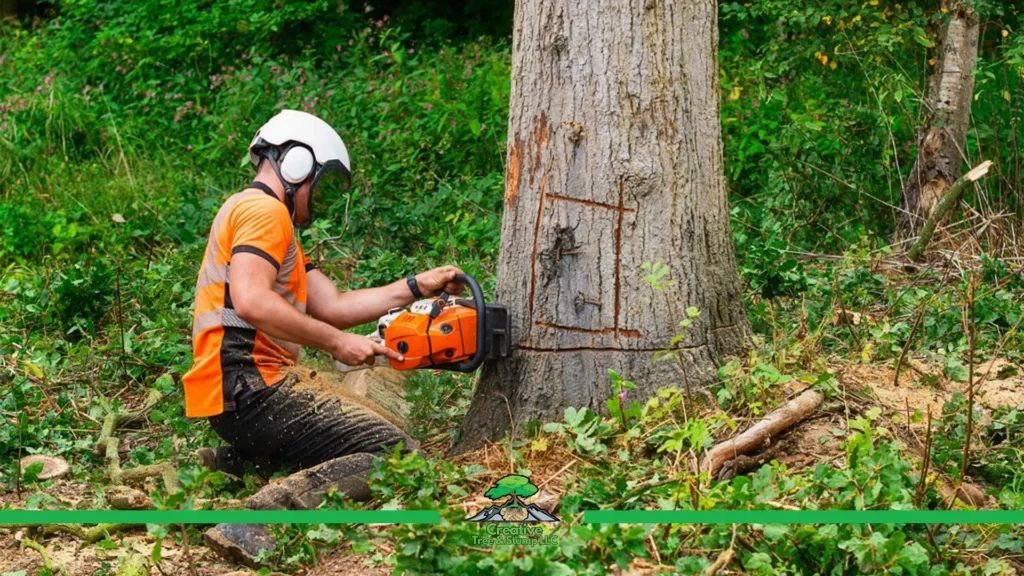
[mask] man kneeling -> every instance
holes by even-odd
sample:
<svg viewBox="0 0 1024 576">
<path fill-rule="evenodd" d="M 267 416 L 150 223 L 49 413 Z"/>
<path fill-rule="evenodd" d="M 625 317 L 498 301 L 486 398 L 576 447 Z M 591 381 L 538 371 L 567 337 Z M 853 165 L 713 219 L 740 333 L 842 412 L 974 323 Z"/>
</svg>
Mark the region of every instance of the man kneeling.
<svg viewBox="0 0 1024 576">
<path fill-rule="evenodd" d="M 401 361 L 401 355 L 366 337 L 341 331 L 377 319 L 389 310 L 441 292 L 460 294 L 463 287 L 453 281 L 460 270 L 450 265 L 424 272 L 386 286 L 339 293 L 331 281 L 314 267 L 294 237 L 293 226 L 307 225 L 313 220 L 314 192 L 330 192 L 335 182 L 348 183 L 349 157 L 342 139 L 326 122 L 310 114 L 285 109 L 258 130 L 248 150 L 257 172 L 254 182 L 225 201 L 213 221 L 196 288 L 193 333 L 194 363 L 183 379 L 187 417 L 205 417 L 228 446 L 200 451 L 200 461 L 209 468 L 240 475 L 247 460 L 269 470 L 284 464 L 303 469 L 279 483 L 267 485 L 247 502 L 248 508 L 314 509 L 331 486 L 357 500 L 370 497 L 365 478 L 374 458 L 401 443 L 407 451 L 415 445 L 398 426 L 364 404 L 340 395 L 319 395 L 304 386 L 295 369 L 303 346 L 317 347 L 348 366 L 372 365 L 377 354 Z M 207 533 L 207 543 L 239 560 L 252 555 L 267 543 L 257 527 L 221 525 Z"/>
</svg>

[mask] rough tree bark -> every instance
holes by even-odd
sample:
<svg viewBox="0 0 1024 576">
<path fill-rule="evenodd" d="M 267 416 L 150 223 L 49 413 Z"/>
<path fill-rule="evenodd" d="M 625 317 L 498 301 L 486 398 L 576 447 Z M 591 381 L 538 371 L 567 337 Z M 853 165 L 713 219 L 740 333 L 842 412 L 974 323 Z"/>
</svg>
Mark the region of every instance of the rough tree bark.
<svg viewBox="0 0 1024 576">
<path fill-rule="evenodd" d="M 906 241 L 917 234 L 934 207 L 950 187 L 962 174 L 962 166 L 966 159 L 964 151 L 965 140 L 969 124 L 979 37 L 979 20 L 970 3 L 958 0 L 942 0 L 942 7 L 948 9 L 950 16 L 936 62 L 929 80 L 925 120 L 918 134 L 918 157 L 904 186 L 898 235 Z"/>
<path fill-rule="evenodd" d="M 690 305 L 703 311 L 679 346 L 690 384 L 711 383 L 720 357 L 739 353 L 747 346 L 749 334 L 734 257 L 723 171 L 717 59 L 717 3 L 713 0 L 521 0 L 516 7 L 505 199 L 496 299 L 510 308 L 515 352 L 509 360 L 485 365 L 456 451 L 463 451 L 500 437 L 513 421 L 560 419 L 565 406 L 598 408 L 611 393 L 607 370 L 612 368 L 637 384 L 640 398 L 663 386 L 684 385 L 678 364 L 670 361 L 654 362 L 654 352 L 668 347 Z M 667 264 L 671 286 L 657 292 L 644 282 L 643 262 Z"/>
</svg>

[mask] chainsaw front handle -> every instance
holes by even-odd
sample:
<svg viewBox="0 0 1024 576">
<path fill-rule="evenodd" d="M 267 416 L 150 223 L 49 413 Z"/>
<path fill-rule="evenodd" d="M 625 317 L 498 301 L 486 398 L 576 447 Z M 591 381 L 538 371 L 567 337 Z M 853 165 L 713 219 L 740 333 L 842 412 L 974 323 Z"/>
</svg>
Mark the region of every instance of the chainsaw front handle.
<svg viewBox="0 0 1024 576">
<path fill-rule="evenodd" d="M 389 368 L 390 366 L 387 358 L 382 355 L 375 355 L 373 365 L 364 364 L 356 366 L 350 366 L 334 359 L 334 366 L 336 370 L 344 374 L 376 368 Z"/>
<path fill-rule="evenodd" d="M 474 372 L 482 364 L 486 357 L 485 343 L 486 339 L 486 304 L 479 284 L 474 277 L 467 274 L 458 274 L 454 277 L 454 281 L 469 286 L 473 299 L 477 318 L 476 351 L 472 357 L 457 363 L 453 363 L 434 366 L 436 368 L 466 373 Z M 446 299 L 446 294 L 442 293 L 441 297 Z"/>
<path fill-rule="evenodd" d="M 340 372 L 345 374 L 353 372 L 375 368 L 389 367 L 388 359 L 383 355 L 379 354 L 375 354 L 374 359 L 374 364 L 370 365 L 364 364 L 356 366 L 349 366 L 337 360 L 333 360 L 334 367 Z M 383 339 L 376 333 L 372 333 L 365 336 L 371 341 L 378 344 L 383 344 Z"/>
</svg>

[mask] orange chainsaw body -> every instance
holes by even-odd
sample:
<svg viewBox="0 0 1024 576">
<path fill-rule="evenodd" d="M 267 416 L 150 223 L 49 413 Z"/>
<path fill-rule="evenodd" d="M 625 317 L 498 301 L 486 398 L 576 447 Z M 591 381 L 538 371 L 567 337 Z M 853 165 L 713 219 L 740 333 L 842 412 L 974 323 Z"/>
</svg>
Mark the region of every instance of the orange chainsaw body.
<svg viewBox="0 0 1024 576">
<path fill-rule="evenodd" d="M 477 309 L 459 305 L 446 306 L 432 321 L 429 314 L 404 311 L 392 320 L 383 332 L 385 346 L 403 355 L 404 361 L 389 360 L 391 367 L 397 370 L 410 370 L 463 361 L 473 357 L 477 350 Z"/>
</svg>

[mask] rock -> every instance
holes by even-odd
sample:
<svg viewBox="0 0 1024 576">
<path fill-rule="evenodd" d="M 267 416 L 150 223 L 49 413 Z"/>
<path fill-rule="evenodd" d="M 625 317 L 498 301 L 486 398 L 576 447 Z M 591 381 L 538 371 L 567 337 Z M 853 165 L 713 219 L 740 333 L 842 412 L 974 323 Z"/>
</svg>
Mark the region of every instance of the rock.
<svg viewBox="0 0 1024 576">
<path fill-rule="evenodd" d="M 60 457 L 38 454 L 23 458 L 20 463 L 21 467 L 21 473 L 24 475 L 25 470 L 32 464 L 38 462 L 43 462 L 43 469 L 38 475 L 38 480 L 45 480 L 65 476 L 70 470 L 68 462 L 64 459 Z"/>
</svg>

